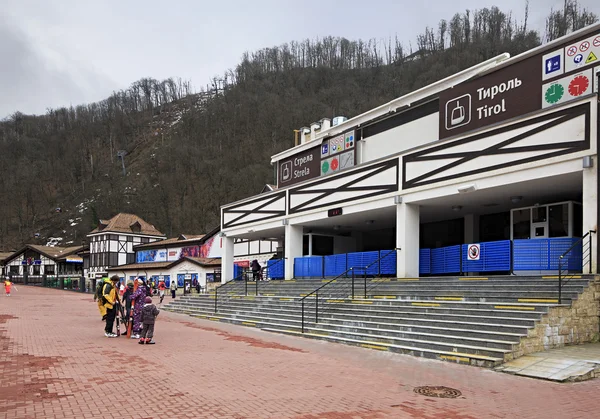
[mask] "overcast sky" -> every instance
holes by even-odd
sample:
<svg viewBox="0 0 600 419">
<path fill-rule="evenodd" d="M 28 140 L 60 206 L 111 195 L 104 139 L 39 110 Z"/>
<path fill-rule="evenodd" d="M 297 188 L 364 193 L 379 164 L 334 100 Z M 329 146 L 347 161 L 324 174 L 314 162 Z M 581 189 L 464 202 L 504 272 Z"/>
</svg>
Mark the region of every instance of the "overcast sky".
<svg viewBox="0 0 600 419">
<path fill-rule="evenodd" d="M 251 1 L 155 0 L 2 0 L 0 19 L 0 119 L 18 110 L 25 113 L 45 113 L 46 109 L 98 101 L 144 77 L 160 78 L 177 77 L 191 81 L 196 88 L 205 85 L 212 76 L 221 74 L 238 63 L 242 53 L 291 41 L 332 35 L 355 39 L 381 39 L 396 35 L 407 45 L 427 26 L 437 26 L 440 19 L 450 19 L 454 13 L 496 5 L 504 11 L 512 10 L 519 20 L 523 20 L 525 0 L 459 0 L 455 1 L 439 0 L 418 1 L 396 0 L 257 0 Z M 530 0 L 530 26 L 543 29 L 544 20 L 551 8 L 560 8 L 563 0 Z M 581 4 L 600 15 L 600 0 L 579 0 Z"/>
</svg>

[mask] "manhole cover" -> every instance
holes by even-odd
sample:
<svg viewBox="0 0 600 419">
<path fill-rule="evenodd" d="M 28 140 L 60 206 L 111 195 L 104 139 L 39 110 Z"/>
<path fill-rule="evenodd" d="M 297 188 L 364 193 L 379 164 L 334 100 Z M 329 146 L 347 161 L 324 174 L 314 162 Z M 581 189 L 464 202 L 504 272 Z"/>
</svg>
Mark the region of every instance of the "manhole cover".
<svg viewBox="0 0 600 419">
<path fill-rule="evenodd" d="M 423 387 L 418 387 L 414 389 L 415 393 L 430 397 L 445 398 L 456 398 L 461 396 L 463 394 L 458 390 L 441 386 L 421 386 Z"/>
</svg>

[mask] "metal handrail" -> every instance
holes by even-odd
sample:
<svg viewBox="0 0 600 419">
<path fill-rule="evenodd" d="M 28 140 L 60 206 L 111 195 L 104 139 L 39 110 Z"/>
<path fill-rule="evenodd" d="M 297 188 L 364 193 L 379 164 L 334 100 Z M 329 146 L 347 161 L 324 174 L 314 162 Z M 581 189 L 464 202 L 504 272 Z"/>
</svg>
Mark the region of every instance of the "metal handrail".
<svg viewBox="0 0 600 419">
<path fill-rule="evenodd" d="M 305 300 L 309 297 L 313 295 L 315 296 L 315 323 L 318 323 L 319 308 L 318 307 L 319 291 L 328 286 L 335 281 L 344 277 L 350 272 L 352 272 L 351 282 L 352 290 L 352 299 L 354 299 L 355 279 L 355 270 L 363 270 L 364 286 L 364 298 L 366 298 L 366 293 L 367 289 L 366 282 L 366 275 L 368 268 L 379 262 L 390 254 L 402 249 L 398 248 L 394 248 L 365 267 L 353 267 L 349 268 L 342 273 L 322 285 L 300 299 L 302 312 L 301 327 L 302 333 L 304 333 L 304 326 Z M 347 295 L 347 292 L 343 293 Z"/>
<path fill-rule="evenodd" d="M 562 266 L 564 258 L 575 248 L 580 244 L 582 244 L 582 273 L 583 271 L 584 263 L 585 255 L 584 257 L 585 252 L 583 248 L 585 244 L 584 241 L 587 236 L 589 245 L 587 251 L 589 252 L 587 256 L 589 258 L 588 273 L 591 274 L 592 272 L 592 234 L 596 234 L 596 230 L 590 230 L 578 240 L 569 247 L 569 249 L 559 256 L 558 263 L 558 303 L 562 305 L 562 289 L 574 276 L 572 274 L 564 284 L 562 280 L 567 278 L 567 276 L 563 276 L 563 271 Z"/>
</svg>

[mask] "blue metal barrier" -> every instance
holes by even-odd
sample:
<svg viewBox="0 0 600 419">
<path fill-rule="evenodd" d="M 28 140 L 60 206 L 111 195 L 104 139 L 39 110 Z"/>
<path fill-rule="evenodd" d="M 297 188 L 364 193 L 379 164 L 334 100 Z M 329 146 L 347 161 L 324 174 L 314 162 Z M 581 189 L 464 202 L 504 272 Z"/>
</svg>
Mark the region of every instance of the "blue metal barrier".
<svg viewBox="0 0 600 419">
<path fill-rule="evenodd" d="M 504 240 L 502 241 L 484 242 L 480 244 L 480 251 L 479 260 L 468 260 L 468 245 L 462 245 L 462 272 L 492 272 L 511 271 L 511 240 Z"/>
<path fill-rule="evenodd" d="M 461 262 L 460 258 L 461 250 L 461 245 L 457 245 L 455 246 L 450 246 L 431 250 L 431 273 L 434 274 L 457 273 L 461 273 Z"/>
<path fill-rule="evenodd" d="M 334 277 L 340 275 L 347 270 L 347 254 L 338 254 L 336 255 L 324 256 L 324 273 L 326 277 Z"/>
<path fill-rule="evenodd" d="M 368 252 L 363 252 L 347 253 L 347 269 L 354 267 L 365 267 L 376 261 L 379 257 L 379 251 L 372 251 Z M 379 271 L 379 264 L 375 263 L 367 269 L 367 275 L 377 275 Z M 362 274 L 364 270 L 359 272 L 359 274 Z"/>
<path fill-rule="evenodd" d="M 319 278 L 323 277 L 323 256 L 306 256 L 304 257 L 298 257 L 294 259 L 294 273 L 295 277 L 308 277 Z"/>
<path fill-rule="evenodd" d="M 397 251 L 381 250 L 379 253 L 379 257 L 381 257 L 379 264 L 379 274 L 384 275 L 396 275 L 397 269 Z"/>
<path fill-rule="evenodd" d="M 272 260 L 268 260 L 267 263 L 267 268 L 270 279 L 283 279 L 284 277 L 284 267 L 285 263 L 280 259 L 276 259 Z"/>
<path fill-rule="evenodd" d="M 549 238 L 547 239 L 526 239 L 513 241 L 513 270 L 518 271 L 558 271 L 558 258 L 574 244 L 579 238 Z M 576 246 L 572 251 L 568 258 L 568 269 L 574 271 L 581 270 L 582 251 L 581 246 Z"/>
<path fill-rule="evenodd" d="M 419 274 L 430 274 L 431 272 L 431 249 L 420 249 L 419 254 Z"/>
</svg>

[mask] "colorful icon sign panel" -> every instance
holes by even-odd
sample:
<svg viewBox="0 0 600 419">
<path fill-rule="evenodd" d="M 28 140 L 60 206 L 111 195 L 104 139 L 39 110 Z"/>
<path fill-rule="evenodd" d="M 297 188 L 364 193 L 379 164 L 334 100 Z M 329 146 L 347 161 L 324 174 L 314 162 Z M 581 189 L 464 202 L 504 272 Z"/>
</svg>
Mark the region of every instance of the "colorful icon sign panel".
<svg viewBox="0 0 600 419">
<path fill-rule="evenodd" d="M 543 56 L 542 61 L 543 66 L 542 73 L 542 80 L 544 80 L 564 74 L 564 50 L 560 48 L 560 50 L 549 53 Z"/>
<path fill-rule="evenodd" d="M 569 101 L 574 100 L 591 93 L 593 86 L 593 69 L 587 69 L 587 70 L 567 76 L 555 81 L 545 84 L 542 89 L 542 108 L 546 108 L 558 105 Z"/>
<path fill-rule="evenodd" d="M 564 73 L 584 68 L 589 65 L 593 65 L 597 63 L 600 56 L 600 34 L 595 34 L 583 40 L 573 43 L 565 48 Z"/>
</svg>

